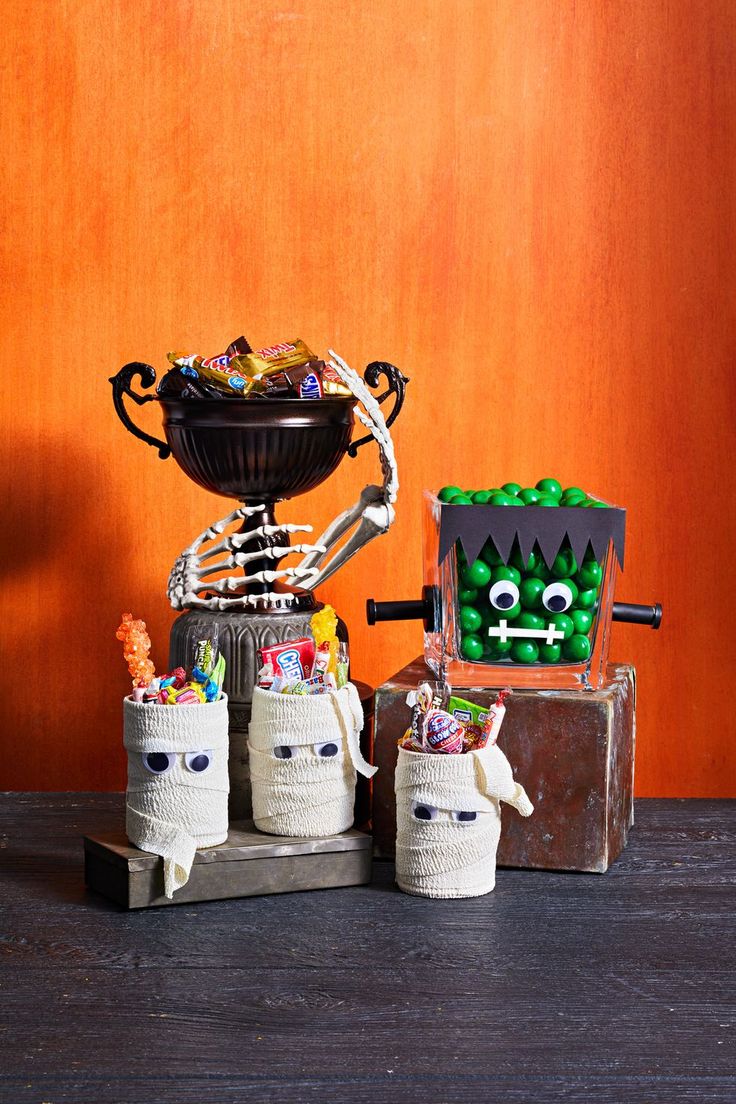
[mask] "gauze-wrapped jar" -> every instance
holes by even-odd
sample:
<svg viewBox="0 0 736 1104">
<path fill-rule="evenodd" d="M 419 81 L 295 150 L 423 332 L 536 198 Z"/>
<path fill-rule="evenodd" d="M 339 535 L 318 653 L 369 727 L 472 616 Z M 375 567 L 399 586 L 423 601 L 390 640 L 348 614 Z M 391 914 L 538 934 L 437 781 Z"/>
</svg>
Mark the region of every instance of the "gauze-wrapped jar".
<svg viewBox="0 0 736 1104">
<path fill-rule="evenodd" d="M 459 898 L 483 895 L 493 890 L 495 884 L 496 854 L 501 828 L 500 800 L 511 804 L 524 816 L 531 815 L 533 807 L 522 787 L 514 781 L 510 765 L 500 748 L 492 746 L 464 754 L 432 754 L 399 749 L 395 778 L 397 816 L 396 877 L 400 889 L 414 895 L 437 898 Z"/>
<path fill-rule="evenodd" d="M 254 689 L 248 745 L 250 765 L 254 824 L 262 832 L 293 837 L 322 837 L 344 832 L 353 825 L 356 771 L 369 779 L 377 770 L 365 761 L 360 750 L 359 738 L 363 725 L 363 713 L 358 692 L 353 684 L 349 683 L 339 690 L 315 695 L 280 694 L 258 688 Z"/>
<path fill-rule="evenodd" d="M 128 698 L 124 699 L 124 742 L 128 755 L 128 782 L 126 796 L 126 832 L 131 843 L 140 849 L 162 856 L 164 868 L 164 893 L 169 898 L 187 882 L 196 850 L 224 843 L 228 833 L 228 716 L 226 695 L 207 704 L 171 706 L 137 703 Z"/>
</svg>

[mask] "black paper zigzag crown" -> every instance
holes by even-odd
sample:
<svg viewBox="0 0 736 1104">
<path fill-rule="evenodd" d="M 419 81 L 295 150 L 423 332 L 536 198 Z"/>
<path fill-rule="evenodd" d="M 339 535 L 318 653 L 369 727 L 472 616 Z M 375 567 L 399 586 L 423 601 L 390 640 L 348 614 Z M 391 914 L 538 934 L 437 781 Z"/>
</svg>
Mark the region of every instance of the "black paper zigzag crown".
<svg viewBox="0 0 736 1104">
<path fill-rule="evenodd" d="M 442 562 L 459 538 L 469 564 L 476 560 L 487 539 L 491 539 L 504 563 L 508 563 L 517 538 L 523 560 L 527 560 L 536 542 L 546 563 L 549 568 L 567 538 L 578 562 L 582 561 L 590 544 L 597 560 L 602 561 L 610 541 L 613 545 L 621 571 L 624 565 L 626 509 L 616 507 L 600 508 L 472 505 L 441 504 L 438 563 Z"/>
</svg>

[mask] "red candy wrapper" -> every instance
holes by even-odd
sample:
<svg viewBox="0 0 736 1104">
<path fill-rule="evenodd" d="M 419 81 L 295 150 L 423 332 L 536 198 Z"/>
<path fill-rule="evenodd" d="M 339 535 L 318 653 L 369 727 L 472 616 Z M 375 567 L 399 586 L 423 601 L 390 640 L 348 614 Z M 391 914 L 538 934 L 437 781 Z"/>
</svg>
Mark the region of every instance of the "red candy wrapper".
<svg viewBox="0 0 736 1104">
<path fill-rule="evenodd" d="M 315 658 L 315 644 L 311 638 L 304 637 L 276 644 L 259 649 L 258 653 L 261 666 L 265 667 L 270 664 L 275 677 L 281 676 L 287 680 L 305 680 L 311 676 Z"/>
</svg>

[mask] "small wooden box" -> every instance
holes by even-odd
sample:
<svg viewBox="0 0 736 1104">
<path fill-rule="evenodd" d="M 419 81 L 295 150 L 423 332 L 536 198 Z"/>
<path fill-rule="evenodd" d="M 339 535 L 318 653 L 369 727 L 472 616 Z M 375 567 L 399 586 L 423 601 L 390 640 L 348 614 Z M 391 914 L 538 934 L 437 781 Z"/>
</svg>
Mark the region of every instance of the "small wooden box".
<svg viewBox="0 0 736 1104">
<path fill-rule="evenodd" d="M 515 690 L 508 703 L 499 743 L 536 809 L 529 818 L 523 818 L 507 806 L 502 806 L 503 824 L 497 859 L 499 865 L 526 868 L 604 872 L 624 848 L 633 817 L 633 790 L 635 723 L 635 671 L 628 665 L 609 665 L 606 683 L 599 691 L 567 690 Z M 405 701 L 407 692 L 423 680 L 436 678 L 421 659 L 417 659 L 376 690 L 375 707 L 374 763 L 380 768 L 373 780 L 373 832 L 377 856 L 390 858 L 394 853 L 396 828 L 394 783 L 397 742 L 410 723 L 410 710 Z M 484 705 L 492 701 L 497 688 L 453 689 L 453 694 Z"/>
<path fill-rule="evenodd" d="M 85 881 L 89 888 L 130 909 L 306 890 L 366 884 L 371 878 L 372 841 L 370 836 L 353 829 L 339 835 L 323 838 L 301 839 L 268 835 L 258 831 L 250 820 L 231 824 L 227 841 L 219 846 L 197 851 L 188 882 L 169 899 L 163 895 L 163 861 L 157 856 L 131 846 L 123 833 L 104 837 L 84 837 Z"/>
</svg>

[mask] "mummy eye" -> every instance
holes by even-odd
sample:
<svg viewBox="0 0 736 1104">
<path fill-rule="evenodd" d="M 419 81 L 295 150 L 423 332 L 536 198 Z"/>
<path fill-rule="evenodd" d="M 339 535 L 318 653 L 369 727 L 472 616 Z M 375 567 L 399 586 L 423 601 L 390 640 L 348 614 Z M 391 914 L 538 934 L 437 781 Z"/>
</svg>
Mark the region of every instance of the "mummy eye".
<svg viewBox="0 0 736 1104">
<path fill-rule="evenodd" d="M 338 753 L 338 746 L 335 742 L 329 741 L 331 742 L 320 743 L 315 745 L 316 754 L 320 757 L 327 758 L 335 757 Z"/>
<path fill-rule="evenodd" d="M 499 580 L 491 586 L 489 593 L 489 599 L 493 607 L 499 610 L 503 611 L 511 609 L 519 600 L 519 590 L 516 584 L 511 580 Z"/>
<path fill-rule="evenodd" d="M 463 811 L 453 810 L 451 814 L 453 820 L 462 823 L 469 823 L 475 821 L 477 818 L 477 811 Z"/>
<path fill-rule="evenodd" d="M 418 802 L 412 802 L 412 813 L 415 819 L 426 821 L 431 821 L 436 820 L 438 816 L 438 812 L 437 808 Z"/>
<path fill-rule="evenodd" d="M 203 773 L 210 767 L 212 760 L 213 753 L 210 751 L 196 751 L 185 754 L 185 763 L 188 770 L 194 773 Z"/>
<path fill-rule="evenodd" d="M 293 752 L 291 747 L 287 745 L 280 745 L 273 748 L 273 753 L 276 758 L 282 760 L 287 760 L 292 758 Z"/>
<path fill-rule="evenodd" d="M 176 758 L 175 753 L 160 752 L 142 753 L 143 765 L 148 772 L 157 775 L 162 775 L 168 773 L 174 765 Z"/>
<path fill-rule="evenodd" d="M 542 600 L 544 607 L 551 612 L 556 613 L 563 612 L 571 606 L 573 601 L 573 595 L 571 589 L 564 583 L 557 582 L 549 585 L 543 590 Z"/>
</svg>

